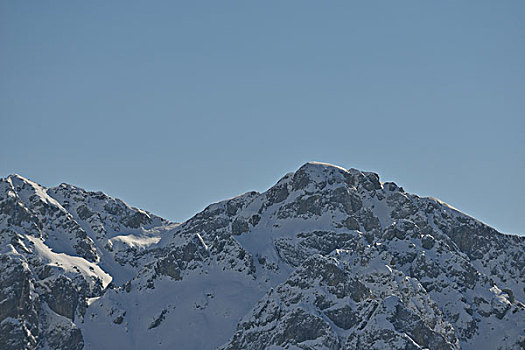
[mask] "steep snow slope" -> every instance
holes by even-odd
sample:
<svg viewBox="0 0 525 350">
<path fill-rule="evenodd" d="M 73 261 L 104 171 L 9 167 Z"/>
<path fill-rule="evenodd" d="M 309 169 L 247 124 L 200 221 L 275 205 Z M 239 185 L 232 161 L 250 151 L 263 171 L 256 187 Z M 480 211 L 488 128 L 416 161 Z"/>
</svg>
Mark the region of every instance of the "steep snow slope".
<svg viewBox="0 0 525 350">
<path fill-rule="evenodd" d="M 0 233 L 2 247 L 0 289 L 0 348 L 13 349 L 54 348 L 110 349 L 120 345 L 129 348 L 239 349 L 288 348 L 319 349 L 386 349 L 519 349 L 525 347 L 525 238 L 500 233 L 440 201 L 406 193 L 394 183 L 381 183 L 377 174 L 320 163 L 307 163 L 295 172 L 286 175 L 265 193 L 250 192 L 212 205 L 182 224 L 169 222 L 98 192 L 90 192 L 65 184 L 49 189 L 16 175 L 0 181 Z"/>
<path fill-rule="evenodd" d="M 126 282 L 135 276 L 142 266 L 141 253 L 146 247 L 160 240 L 163 233 L 177 226 L 153 215 L 137 209 L 131 208 L 121 201 L 109 197 L 99 192 L 93 193 L 65 184 L 48 190 L 18 175 L 14 175 L 0 181 L 0 231 L 2 255 L 0 261 L 2 269 L 0 296 L 1 302 L 0 321 L 0 348 L 14 349 L 49 348 L 83 348 L 83 338 L 79 325 L 83 320 L 88 300 L 99 296 L 110 290 L 112 285 Z"/>
</svg>

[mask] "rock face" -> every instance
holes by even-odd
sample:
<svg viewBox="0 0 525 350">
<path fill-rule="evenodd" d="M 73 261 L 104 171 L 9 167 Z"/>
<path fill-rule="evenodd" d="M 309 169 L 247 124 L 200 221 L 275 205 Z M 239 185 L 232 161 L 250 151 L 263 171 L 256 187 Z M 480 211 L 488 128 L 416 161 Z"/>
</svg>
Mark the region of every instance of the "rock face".
<svg viewBox="0 0 525 350">
<path fill-rule="evenodd" d="M 212 205 L 182 224 L 172 223 L 103 194 L 64 184 L 47 189 L 16 174 L 0 181 L 0 349 L 104 349 L 118 346 L 133 349 L 153 348 L 216 349 L 525 349 L 525 237 L 503 234 L 435 199 L 409 194 L 392 182 L 381 183 L 377 174 L 320 163 L 308 163 L 284 177 L 265 193 L 250 192 Z"/>
</svg>

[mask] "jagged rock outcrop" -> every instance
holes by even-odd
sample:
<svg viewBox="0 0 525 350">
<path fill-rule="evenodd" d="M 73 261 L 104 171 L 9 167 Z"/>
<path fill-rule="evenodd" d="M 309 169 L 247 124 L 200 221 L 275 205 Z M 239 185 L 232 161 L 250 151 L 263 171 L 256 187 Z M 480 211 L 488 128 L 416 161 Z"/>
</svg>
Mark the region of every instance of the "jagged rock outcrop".
<svg viewBox="0 0 525 350">
<path fill-rule="evenodd" d="M 265 193 L 251 192 L 211 205 L 182 224 L 172 223 L 99 192 L 91 192 L 66 184 L 47 189 L 16 174 L 0 181 L 0 269 L 0 349 L 98 349 L 119 346 L 128 348 L 245 349 L 283 348 L 326 349 L 520 349 L 525 348 L 525 237 L 502 234 L 436 199 L 409 194 L 392 182 L 381 182 L 377 174 L 320 163 L 307 163 L 295 172 L 286 175 Z"/>
</svg>

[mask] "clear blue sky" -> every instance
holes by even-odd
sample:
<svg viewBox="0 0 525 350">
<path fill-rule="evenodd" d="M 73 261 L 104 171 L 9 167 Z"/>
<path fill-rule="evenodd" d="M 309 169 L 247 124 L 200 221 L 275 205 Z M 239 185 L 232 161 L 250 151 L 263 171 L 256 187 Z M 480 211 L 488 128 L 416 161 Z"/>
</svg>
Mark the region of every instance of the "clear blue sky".
<svg viewBox="0 0 525 350">
<path fill-rule="evenodd" d="M 167 1 L 6 1 L 0 1 L 0 177 L 16 172 L 49 187 L 65 181 L 93 190 L 100 190 L 172 220 L 185 220 L 210 203 L 251 190 L 264 191 L 286 173 L 313 159 L 378 172 L 383 181 L 394 181 L 410 192 L 437 197 L 504 232 L 525 233 L 525 109 L 525 1 Z"/>
</svg>

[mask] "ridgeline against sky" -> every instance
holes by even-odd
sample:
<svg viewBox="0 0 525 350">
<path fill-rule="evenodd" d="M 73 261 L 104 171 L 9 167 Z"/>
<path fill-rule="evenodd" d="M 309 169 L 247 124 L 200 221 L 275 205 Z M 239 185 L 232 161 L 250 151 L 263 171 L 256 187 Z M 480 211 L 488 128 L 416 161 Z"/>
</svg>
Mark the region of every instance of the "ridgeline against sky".
<svg viewBox="0 0 525 350">
<path fill-rule="evenodd" d="M 525 20 L 524 1 L 352 2 L 330 4 L 312 1 L 260 2 L 79 2 L 4 1 L 0 3 L 0 128 L 0 178 L 16 172 L 50 187 L 65 181 L 104 191 L 174 221 L 182 221 L 211 202 L 252 190 L 264 190 L 285 172 L 313 159 L 381 173 L 383 181 L 395 181 L 408 191 L 437 197 L 504 232 L 525 233 L 524 201 L 525 189 L 519 181 L 525 177 Z"/>
</svg>

